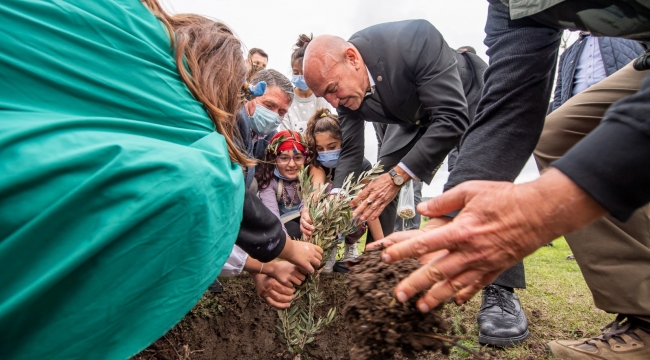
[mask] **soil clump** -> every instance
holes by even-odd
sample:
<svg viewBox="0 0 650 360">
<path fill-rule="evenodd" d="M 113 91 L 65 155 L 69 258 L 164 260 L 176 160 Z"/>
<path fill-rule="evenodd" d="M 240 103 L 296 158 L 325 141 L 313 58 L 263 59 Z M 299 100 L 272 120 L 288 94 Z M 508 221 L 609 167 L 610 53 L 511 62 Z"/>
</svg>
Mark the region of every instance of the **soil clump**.
<svg viewBox="0 0 650 360">
<path fill-rule="evenodd" d="M 442 317 L 443 303 L 428 313 L 421 313 L 416 306 L 417 295 L 404 304 L 393 298 L 394 289 L 399 282 L 421 266 L 416 259 L 406 259 L 393 264 L 386 264 L 380 259 L 381 250 L 370 250 L 359 258 L 352 267 L 346 283 L 349 289 L 348 299 L 344 308 L 344 317 L 350 328 L 355 329 L 352 333 L 354 346 L 350 352 L 350 359 L 355 360 L 378 359 L 392 358 L 396 353 L 410 358 L 423 351 L 439 351 L 448 356 L 451 345 L 445 339 L 455 342 L 454 331 L 448 321 Z"/>
</svg>

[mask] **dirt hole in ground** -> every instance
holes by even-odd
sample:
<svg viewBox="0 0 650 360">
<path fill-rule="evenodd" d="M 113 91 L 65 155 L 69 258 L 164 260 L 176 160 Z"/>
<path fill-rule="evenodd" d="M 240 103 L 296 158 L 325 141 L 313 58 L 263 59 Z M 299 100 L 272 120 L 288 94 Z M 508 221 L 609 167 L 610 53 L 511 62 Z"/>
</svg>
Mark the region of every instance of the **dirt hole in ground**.
<svg viewBox="0 0 650 360">
<path fill-rule="evenodd" d="M 393 268 L 380 262 L 378 251 L 374 257 L 363 256 L 348 275 L 336 274 L 322 276 L 320 285 L 324 302 L 317 311 L 317 317 L 325 317 L 328 309 L 335 306 L 338 313 L 335 320 L 316 336 L 314 341 L 306 346 L 299 359 L 345 360 L 350 359 L 411 359 L 426 360 L 447 358 L 439 350 L 447 351 L 448 347 L 438 340 L 415 334 L 432 334 L 450 329 L 448 316 L 441 317 L 439 312 L 429 315 L 420 314 L 415 308 L 413 302 L 405 305 L 392 303 L 392 290 L 399 280 L 417 268 L 415 260 L 404 262 Z M 247 275 L 222 280 L 224 292 L 214 296 L 207 291 L 197 305 L 170 331 L 146 349 L 131 359 L 139 360 L 240 360 L 297 359 L 295 354 L 290 353 L 284 340 L 277 329 L 278 318 L 276 310 L 268 305 L 256 294 L 252 280 Z M 342 314 L 347 301 L 346 315 Z M 489 355 L 485 358 L 494 359 L 498 357 Z M 399 308 L 406 311 L 399 315 Z"/>
</svg>

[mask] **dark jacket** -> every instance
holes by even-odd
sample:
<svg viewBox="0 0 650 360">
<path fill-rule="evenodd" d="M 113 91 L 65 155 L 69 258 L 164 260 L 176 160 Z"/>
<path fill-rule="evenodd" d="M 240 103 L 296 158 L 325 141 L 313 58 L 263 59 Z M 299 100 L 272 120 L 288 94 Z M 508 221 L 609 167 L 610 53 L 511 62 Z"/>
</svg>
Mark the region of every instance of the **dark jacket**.
<svg viewBox="0 0 650 360">
<path fill-rule="evenodd" d="M 244 107 L 242 107 L 236 116 L 236 123 L 240 136 L 237 137 L 237 146 L 251 157 L 260 161 L 264 159 L 265 152 L 272 138 L 278 131 L 275 131 L 263 138 L 258 140 L 257 142 L 253 142 L 252 133 L 249 117 Z M 255 172 L 255 167 L 253 166 L 247 168 L 245 174 L 245 184 L 246 190 L 250 188 L 254 178 Z"/>
<path fill-rule="evenodd" d="M 252 257 L 263 262 L 267 262 L 276 258 L 282 251 L 286 242 L 286 235 L 278 218 L 267 208 L 250 188 L 255 172 L 255 166 L 246 168 L 245 177 L 245 183 L 246 189 L 243 210 L 243 216 L 236 244 Z M 235 138 L 237 147 L 256 159 L 262 160 L 266 149 L 276 131 L 253 144 L 249 118 L 243 106 L 236 116 L 236 123 L 239 134 Z"/>
<path fill-rule="evenodd" d="M 342 129 L 342 149 L 333 186 L 340 187 L 345 176 L 351 172 L 358 173 L 364 154 L 364 120 L 388 124 L 393 130 L 386 132 L 379 157 L 387 170 L 401 161 L 417 176 L 425 182 L 430 182 L 435 169 L 458 142 L 470 122 L 465 94 L 468 90 L 476 91 L 472 84 L 474 66 L 467 56 L 456 53 L 445 42 L 441 34 L 429 22 L 422 20 L 410 20 L 376 25 L 355 33 L 349 40 L 359 51 L 375 83 L 375 93 L 365 98 L 358 109 L 354 111 L 344 107 L 337 107 Z M 469 79 L 465 84 L 461 79 Z"/>
<path fill-rule="evenodd" d="M 258 196 L 246 188 L 243 209 L 243 217 L 235 244 L 252 257 L 262 262 L 268 262 L 278 257 L 284 248 L 286 241 L 286 234 L 279 219 L 264 205 Z"/>
<path fill-rule="evenodd" d="M 626 39 L 607 37 L 597 37 L 598 42 L 602 59 L 607 76 L 609 76 L 628 64 L 642 54 L 644 50 L 638 42 Z M 572 96 L 574 81 L 575 71 L 578 61 L 586 43 L 585 36 L 581 35 L 579 39 L 567 49 L 560 57 L 557 82 L 553 102 L 552 111 L 558 108 Z"/>
</svg>

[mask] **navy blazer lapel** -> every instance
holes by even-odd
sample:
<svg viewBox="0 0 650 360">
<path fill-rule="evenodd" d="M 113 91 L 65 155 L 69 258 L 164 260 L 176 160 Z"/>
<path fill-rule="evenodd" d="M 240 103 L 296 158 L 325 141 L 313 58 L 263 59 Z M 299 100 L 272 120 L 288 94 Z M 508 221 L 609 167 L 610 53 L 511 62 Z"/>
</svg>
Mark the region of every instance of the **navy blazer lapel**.
<svg viewBox="0 0 650 360">
<path fill-rule="evenodd" d="M 378 55 L 370 43 L 364 38 L 358 35 L 354 36 L 348 41 L 353 44 L 360 53 L 375 83 L 375 90 L 379 96 L 382 105 L 389 110 L 392 115 L 406 122 L 408 118 L 402 111 L 400 107 L 401 104 L 395 101 L 397 98 L 394 93 L 389 81 L 380 55 Z"/>
</svg>

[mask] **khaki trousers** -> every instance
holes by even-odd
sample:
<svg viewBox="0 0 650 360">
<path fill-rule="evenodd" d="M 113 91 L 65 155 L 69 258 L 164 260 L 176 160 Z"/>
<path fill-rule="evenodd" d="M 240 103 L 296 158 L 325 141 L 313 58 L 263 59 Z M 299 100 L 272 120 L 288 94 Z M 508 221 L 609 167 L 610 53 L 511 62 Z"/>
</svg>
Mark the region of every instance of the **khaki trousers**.
<svg viewBox="0 0 650 360">
<path fill-rule="evenodd" d="M 609 313 L 617 313 L 636 316 L 650 322 L 650 207 L 646 205 L 636 211 L 628 221 L 623 223 L 609 216 L 604 217 L 592 224 L 565 237 L 576 258 L 597 307 Z M 638 91 L 641 81 L 648 72 L 635 71 L 630 64 L 597 84 L 578 94 L 547 116 L 542 134 L 534 153 L 540 172 L 549 167 L 550 163 L 564 155 L 567 151 L 599 125 L 607 108 L 616 101 Z"/>
</svg>

